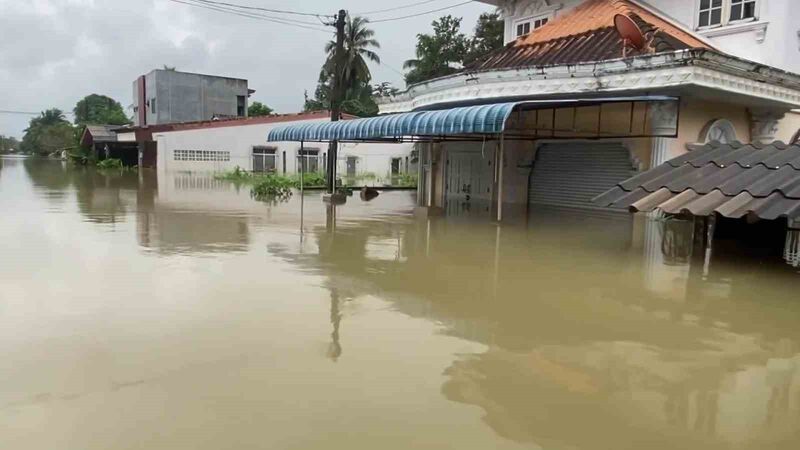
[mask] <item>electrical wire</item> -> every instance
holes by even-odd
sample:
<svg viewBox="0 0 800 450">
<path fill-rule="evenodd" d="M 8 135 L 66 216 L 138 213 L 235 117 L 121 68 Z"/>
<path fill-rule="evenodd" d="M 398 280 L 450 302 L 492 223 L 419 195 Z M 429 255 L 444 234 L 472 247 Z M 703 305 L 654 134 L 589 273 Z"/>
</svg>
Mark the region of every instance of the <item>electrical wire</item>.
<svg viewBox="0 0 800 450">
<path fill-rule="evenodd" d="M 27 115 L 33 115 L 37 116 L 41 114 L 41 112 L 30 112 L 26 111 L 10 110 L 0 110 L 0 114 L 6 114 Z M 65 115 L 72 115 L 75 113 L 63 111 L 61 112 Z"/>
<path fill-rule="evenodd" d="M 417 2 L 410 4 L 384 9 L 378 10 L 359 12 L 353 14 L 360 15 L 364 15 L 377 14 L 405 9 L 432 3 L 442 0 L 426 0 L 424 1 Z"/>
<path fill-rule="evenodd" d="M 282 14 L 303 16 L 312 17 L 324 17 L 329 15 L 327 14 L 320 14 L 300 12 L 295 11 L 274 9 L 233 3 L 224 2 L 213 0 L 197 0 L 204 3 L 222 6 L 226 6 L 241 9 L 261 11 Z"/>
<path fill-rule="evenodd" d="M 317 26 L 320 25 L 316 22 L 305 21 L 283 17 L 274 16 L 253 12 L 239 10 L 234 7 L 221 6 L 217 6 L 211 3 L 220 3 L 209 0 L 184 0 L 193 3 L 202 4 L 209 9 L 233 13 L 237 13 L 239 15 L 256 16 L 260 18 L 268 19 L 287 23 L 291 23 L 301 25 Z"/>
<path fill-rule="evenodd" d="M 374 20 L 369 21 L 371 24 L 388 22 L 407 19 L 421 16 L 443 11 L 453 8 L 465 5 L 474 2 L 474 0 L 469 0 L 464 2 L 440 8 L 414 14 L 403 16 L 384 19 Z"/>
<path fill-rule="evenodd" d="M 319 28 L 317 24 L 312 24 L 315 26 L 305 25 L 289 19 L 279 18 L 230 9 L 199 3 L 193 3 L 189 1 L 177 0 L 169 0 L 169 1 L 186 5 L 234 15 L 286 25 L 330 34 L 330 30 Z"/>
</svg>

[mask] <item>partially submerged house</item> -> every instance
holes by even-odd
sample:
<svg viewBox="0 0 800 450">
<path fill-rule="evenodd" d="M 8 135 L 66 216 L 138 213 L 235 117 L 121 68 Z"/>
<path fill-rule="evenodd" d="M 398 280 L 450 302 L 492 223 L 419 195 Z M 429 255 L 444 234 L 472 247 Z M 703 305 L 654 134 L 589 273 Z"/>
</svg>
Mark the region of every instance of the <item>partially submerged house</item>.
<svg viewBox="0 0 800 450">
<path fill-rule="evenodd" d="M 423 143 L 419 206 L 456 214 L 479 211 L 500 221 L 510 212 L 533 213 L 549 208 L 567 208 L 592 214 L 608 211 L 590 200 L 629 178 L 689 152 L 696 145 L 713 141 L 761 144 L 791 140 L 800 128 L 800 115 L 792 110 L 800 106 L 800 76 L 785 69 L 796 68 L 799 52 L 791 20 L 798 15 L 785 1 L 750 1 L 722 0 L 712 2 L 607 0 L 562 1 L 552 0 L 485 0 L 502 9 L 506 22 L 507 45 L 454 75 L 414 85 L 381 105 L 382 117 L 310 129 L 276 130 L 269 140 L 322 141 L 415 141 Z M 631 20 L 640 32 L 644 44 L 637 47 L 624 40 L 614 23 L 620 15 Z M 764 62 L 751 61 L 757 56 L 765 58 Z"/>
<path fill-rule="evenodd" d="M 153 151 L 153 165 L 163 172 L 224 172 L 239 168 L 246 171 L 285 174 L 324 172 L 326 168 L 328 145 L 308 145 L 301 150 L 298 144 L 289 142 L 267 143 L 265 137 L 277 126 L 288 125 L 299 126 L 330 123 L 330 114 L 327 110 L 303 113 L 155 125 L 146 127 L 134 127 L 118 130 L 120 141 L 141 142 Z M 390 182 L 392 177 L 411 172 L 416 173 L 416 163 L 412 156 L 413 144 L 394 145 L 377 143 L 352 143 L 341 147 L 338 160 L 339 173 L 346 177 L 356 178 L 365 176 L 383 182 Z M 350 115 L 342 119 L 353 119 Z"/>
<path fill-rule="evenodd" d="M 102 160 L 110 158 L 119 159 L 126 166 L 134 166 L 139 165 L 139 150 L 138 145 L 134 142 L 126 142 L 118 140 L 118 136 L 116 130 L 121 127 L 117 125 L 87 125 L 84 129 L 81 139 L 81 146 L 90 149 L 95 159 Z"/>
</svg>

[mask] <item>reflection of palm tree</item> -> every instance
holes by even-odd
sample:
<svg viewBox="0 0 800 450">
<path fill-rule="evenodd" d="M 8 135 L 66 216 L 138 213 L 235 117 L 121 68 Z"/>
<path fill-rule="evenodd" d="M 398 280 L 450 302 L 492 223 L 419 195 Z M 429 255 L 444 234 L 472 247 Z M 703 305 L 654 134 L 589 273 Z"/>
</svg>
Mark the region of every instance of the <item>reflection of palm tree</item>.
<svg viewBox="0 0 800 450">
<path fill-rule="evenodd" d="M 331 297 L 331 307 L 330 316 L 331 324 L 333 325 L 332 340 L 328 348 L 328 355 L 335 363 L 342 354 L 342 348 L 340 342 L 340 337 L 339 332 L 341 320 L 340 303 L 340 299 L 337 290 L 332 288 L 330 291 Z"/>
</svg>

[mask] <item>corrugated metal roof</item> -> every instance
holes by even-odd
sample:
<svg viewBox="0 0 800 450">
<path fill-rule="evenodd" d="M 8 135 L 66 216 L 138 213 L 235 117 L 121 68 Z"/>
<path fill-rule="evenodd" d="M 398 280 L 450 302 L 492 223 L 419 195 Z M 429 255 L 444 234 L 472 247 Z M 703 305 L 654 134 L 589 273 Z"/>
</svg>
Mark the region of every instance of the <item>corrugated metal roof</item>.
<svg viewBox="0 0 800 450">
<path fill-rule="evenodd" d="M 94 142 L 115 142 L 117 139 L 117 135 L 112 130 L 120 127 L 117 125 L 86 125 L 86 132 L 90 134 Z"/>
<path fill-rule="evenodd" d="M 267 138 L 269 142 L 286 141 L 306 141 L 310 142 L 331 141 L 360 141 L 382 139 L 399 139 L 407 137 L 425 137 L 434 138 L 446 136 L 491 135 L 505 132 L 506 122 L 513 110 L 545 109 L 563 107 L 574 107 L 609 103 L 632 102 L 676 102 L 678 98 L 667 96 L 633 96 L 622 97 L 549 100 L 536 100 L 478 105 L 431 111 L 421 111 L 334 122 L 312 123 L 282 126 L 271 130 Z"/>
<path fill-rule="evenodd" d="M 657 209 L 670 214 L 690 214 L 696 216 L 705 216 L 716 214 L 731 218 L 740 218 L 748 215 L 767 220 L 782 218 L 800 219 L 800 144 L 790 145 L 777 142 L 770 145 L 744 145 L 739 143 L 727 144 L 712 143 L 694 147 L 688 153 L 621 183 L 592 201 L 600 206 L 628 209 L 632 212 L 649 212 Z"/>
<path fill-rule="evenodd" d="M 644 34 L 652 39 L 650 49 L 640 53 L 663 52 L 694 48 L 712 48 L 707 42 L 657 14 L 627 0 L 591 0 L 558 17 L 547 24 L 518 39 L 504 48 L 467 66 L 467 70 L 481 70 L 552 65 L 599 61 L 622 57 L 622 42 L 614 26 L 614 15 L 621 14 L 629 16 L 637 23 Z M 627 53 L 631 56 L 639 54 L 635 51 Z"/>
<path fill-rule="evenodd" d="M 397 139 L 409 136 L 429 136 L 487 134 L 497 134 L 503 132 L 507 118 L 519 103 L 500 103 L 495 104 L 455 108 L 444 110 L 415 112 L 344 121 L 293 125 L 276 128 L 269 133 L 268 141 L 338 141 L 380 139 Z"/>
</svg>

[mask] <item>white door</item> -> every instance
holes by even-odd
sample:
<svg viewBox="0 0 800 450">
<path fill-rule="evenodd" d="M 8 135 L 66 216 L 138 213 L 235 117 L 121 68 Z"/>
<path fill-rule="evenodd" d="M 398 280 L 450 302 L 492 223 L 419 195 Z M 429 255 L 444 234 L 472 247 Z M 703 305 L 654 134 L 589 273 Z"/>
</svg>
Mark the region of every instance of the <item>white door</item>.
<svg viewBox="0 0 800 450">
<path fill-rule="evenodd" d="M 479 215 L 488 214 L 491 210 L 491 205 L 493 197 L 494 152 L 488 150 L 482 151 L 447 151 L 445 189 L 448 216 L 467 215 Z"/>
</svg>

